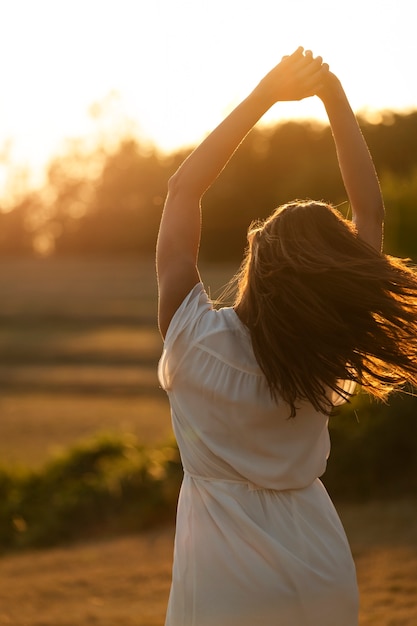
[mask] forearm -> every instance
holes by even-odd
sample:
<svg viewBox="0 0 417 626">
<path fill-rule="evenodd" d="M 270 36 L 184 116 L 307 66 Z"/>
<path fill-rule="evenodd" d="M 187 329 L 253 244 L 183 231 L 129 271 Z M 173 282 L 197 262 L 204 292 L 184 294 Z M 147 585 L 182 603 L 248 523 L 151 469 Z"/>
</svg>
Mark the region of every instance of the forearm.
<svg viewBox="0 0 417 626">
<path fill-rule="evenodd" d="M 199 244 L 201 222 L 200 209 L 200 200 L 204 193 L 215 180 L 228 162 L 242 141 L 254 125 L 268 108 L 266 98 L 262 98 L 255 90 L 239 105 L 228 116 L 191 154 L 182 164 L 169 181 L 167 201 L 162 219 L 158 244 L 158 252 L 163 248 L 164 256 L 182 253 L 188 253 L 196 258 Z M 184 247 L 184 242 L 188 242 L 188 246 Z"/>
<path fill-rule="evenodd" d="M 224 120 L 191 154 L 183 163 L 171 179 L 169 185 L 171 193 L 182 193 L 195 198 L 201 198 L 205 192 L 217 178 L 245 137 L 273 103 L 266 98 L 258 87 L 231 112 Z"/>
<path fill-rule="evenodd" d="M 381 232 L 384 215 L 384 204 L 376 171 L 368 148 L 355 116 L 339 81 L 335 81 L 325 95 L 321 96 L 327 112 L 336 148 L 339 165 L 342 177 L 352 210 L 352 218 L 358 225 L 374 223 L 377 230 L 379 223 Z M 371 244 L 379 247 L 376 241 Z M 364 238 L 368 238 L 367 233 Z"/>
</svg>

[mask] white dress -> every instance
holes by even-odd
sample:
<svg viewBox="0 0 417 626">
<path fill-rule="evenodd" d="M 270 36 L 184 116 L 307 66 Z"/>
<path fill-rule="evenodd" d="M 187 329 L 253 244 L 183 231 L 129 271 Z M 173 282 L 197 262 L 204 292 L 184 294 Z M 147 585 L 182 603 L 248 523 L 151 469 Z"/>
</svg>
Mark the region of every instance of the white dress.
<svg viewBox="0 0 417 626">
<path fill-rule="evenodd" d="M 355 569 L 351 553 L 341 522 L 325 489 L 318 477 L 324 473 L 330 448 L 327 417 L 317 412 L 307 403 L 300 403 L 296 417 L 291 420 L 286 403 L 278 404 L 271 399 L 265 379 L 254 357 L 249 333 L 232 308 L 214 309 L 201 283 L 197 284 L 186 298 L 171 321 L 159 366 L 159 378 L 170 399 L 173 424 L 185 472 L 178 504 L 172 583 L 165 626 L 355 626 L 358 622 L 358 596 Z"/>
</svg>

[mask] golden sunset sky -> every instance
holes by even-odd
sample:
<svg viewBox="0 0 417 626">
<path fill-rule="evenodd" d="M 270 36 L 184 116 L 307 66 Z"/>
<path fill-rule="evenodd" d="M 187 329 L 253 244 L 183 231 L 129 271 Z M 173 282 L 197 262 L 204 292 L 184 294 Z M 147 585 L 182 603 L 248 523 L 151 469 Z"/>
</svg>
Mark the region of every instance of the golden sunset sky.
<svg viewBox="0 0 417 626">
<path fill-rule="evenodd" d="M 108 128 L 114 133 L 129 129 L 167 151 L 197 142 L 232 108 L 281 57 L 301 45 L 322 56 L 341 79 L 356 111 L 390 109 L 402 111 L 417 108 L 417 49 L 413 0 L 351 0 L 347 2 L 321 0 L 111 0 L 0 0 L 1 93 L 0 98 L 0 151 L 4 168 L 18 163 L 36 171 L 62 149 L 66 138 L 84 136 Z M 300 103 L 274 106 L 265 121 L 294 116 L 323 118 L 323 107 L 316 98 Z M 96 114 L 104 108 L 107 114 L 100 116 Z"/>
</svg>

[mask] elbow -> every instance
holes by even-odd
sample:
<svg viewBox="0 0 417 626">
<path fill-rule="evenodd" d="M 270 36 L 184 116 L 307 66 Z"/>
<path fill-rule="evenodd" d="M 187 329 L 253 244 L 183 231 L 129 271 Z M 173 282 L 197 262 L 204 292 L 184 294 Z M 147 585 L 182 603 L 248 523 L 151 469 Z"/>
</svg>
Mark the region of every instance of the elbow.
<svg viewBox="0 0 417 626">
<path fill-rule="evenodd" d="M 378 194 L 377 196 L 372 199 L 368 200 L 366 208 L 366 214 L 370 223 L 372 223 L 376 227 L 384 225 L 385 215 L 385 207 L 382 195 Z"/>
<path fill-rule="evenodd" d="M 168 183 L 168 194 L 173 195 L 177 190 L 179 186 L 179 180 L 180 176 L 179 176 L 178 172 L 176 172 L 169 178 Z"/>
<path fill-rule="evenodd" d="M 188 200 L 189 201 L 197 201 L 201 199 L 203 193 L 196 181 L 184 171 L 180 168 L 168 179 L 168 196 L 171 198 L 181 198 L 182 201 Z"/>
<path fill-rule="evenodd" d="M 168 193 L 171 197 L 176 196 L 180 194 L 184 195 L 189 193 L 191 185 L 185 180 L 183 175 L 181 171 L 177 170 L 168 180 Z"/>
<path fill-rule="evenodd" d="M 368 203 L 365 208 L 364 206 L 362 211 L 353 211 L 353 221 L 356 225 L 358 236 L 374 248 L 381 252 L 382 247 L 384 224 L 385 210 L 382 198 L 380 198 Z"/>
</svg>

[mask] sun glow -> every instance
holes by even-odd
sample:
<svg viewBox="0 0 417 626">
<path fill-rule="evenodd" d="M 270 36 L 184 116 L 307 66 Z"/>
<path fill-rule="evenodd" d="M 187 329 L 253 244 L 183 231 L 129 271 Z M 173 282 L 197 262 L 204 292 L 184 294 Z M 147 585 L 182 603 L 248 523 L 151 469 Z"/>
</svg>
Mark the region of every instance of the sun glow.
<svg viewBox="0 0 417 626">
<path fill-rule="evenodd" d="M 294 0 L 285 4 L 266 0 L 210 0 L 155 0 L 151 2 L 136 0 L 77 0 L 58 2 L 51 0 L 17 0 L 4 4 L 0 11 L 3 27 L 0 49 L 2 60 L 0 111 L 0 147 L 3 169 L 19 164 L 31 169 L 40 168 L 61 149 L 63 139 L 108 131 L 113 134 L 131 132 L 167 151 L 197 142 L 232 108 L 281 57 L 301 44 L 324 57 L 342 80 L 355 109 L 417 108 L 417 86 L 404 79 L 412 77 L 417 48 L 412 30 L 414 20 L 407 19 L 406 2 L 393 3 L 380 0 L 352 1 L 343 5 L 325 0 Z M 324 110 L 316 98 L 304 102 L 277 105 L 264 117 L 266 122 L 295 116 L 324 119 Z M 117 94 L 117 111 L 106 117 L 115 123 L 100 128 L 104 118 L 91 114 L 95 103 L 105 103 L 110 94 Z"/>
</svg>

